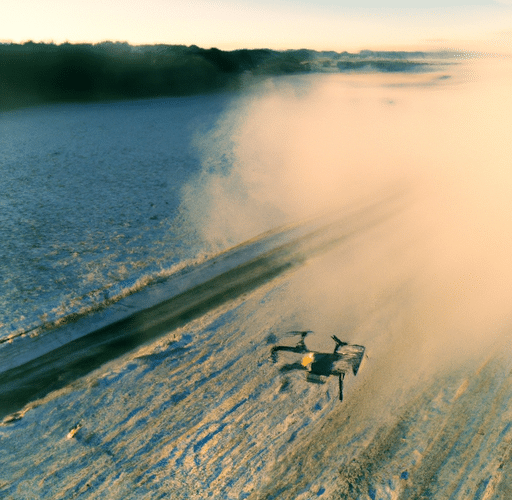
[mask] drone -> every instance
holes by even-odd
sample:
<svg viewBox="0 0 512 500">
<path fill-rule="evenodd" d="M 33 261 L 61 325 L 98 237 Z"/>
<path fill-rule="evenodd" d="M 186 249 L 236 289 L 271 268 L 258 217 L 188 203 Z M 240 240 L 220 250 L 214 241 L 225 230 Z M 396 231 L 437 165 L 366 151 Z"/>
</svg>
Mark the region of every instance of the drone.
<svg viewBox="0 0 512 500">
<path fill-rule="evenodd" d="M 339 386 L 339 400 L 343 402 L 343 382 L 346 372 L 351 370 L 355 376 L 357 374 L 364 355 L 365 349 L 363 346 L 347 343 L 342 341 L 333 334 L 332 338 L 335 342 L 335 346 L 332 353 L 325 353 L 308 350 L 305 344 L 305 337 L 313 331 L 292 331 L 287 333 L 295 335 L 300 333 L 301 337 L 296 346 L 277 345 L 272 347 L 271 352 L 271 358 L 275 364 L 278 360 L 278 351 L 287 351 L 301 355 L 301 359 L 294 362 L 283 365 L 280 369 L 281 373 L 296 370 L 307 371 L 306 381 L 323 384 L 330 375 L 338 376 Z"/>
</svg>

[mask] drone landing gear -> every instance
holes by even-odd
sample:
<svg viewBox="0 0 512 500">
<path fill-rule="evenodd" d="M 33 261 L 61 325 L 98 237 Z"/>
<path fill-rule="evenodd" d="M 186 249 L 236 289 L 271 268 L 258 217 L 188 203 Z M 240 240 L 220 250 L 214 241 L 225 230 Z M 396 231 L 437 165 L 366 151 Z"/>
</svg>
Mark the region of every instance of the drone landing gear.
<svg viewBox="0 0 512 500">
<path fill-rule="evenodd" d="M 343 401 L 343 386 L 344 372 L 340 372 L 339 375 L 339 400 L 342 401 Z"/>
</svg>

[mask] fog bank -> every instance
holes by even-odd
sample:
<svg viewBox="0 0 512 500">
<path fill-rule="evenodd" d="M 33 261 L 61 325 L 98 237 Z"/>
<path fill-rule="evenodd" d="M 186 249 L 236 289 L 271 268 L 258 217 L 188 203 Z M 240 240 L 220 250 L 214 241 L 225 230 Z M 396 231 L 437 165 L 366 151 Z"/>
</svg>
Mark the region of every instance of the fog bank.
<svg viewBox="0 0 512 500">
<path fill-rule="evenodd" d="M 196 138 L 203 157 L 203 172 L 184 190 L 184 209 L 213 250 L 224 249 L 277 226 L 335 210 L 341 213 L 352 204 L 368 204 L 387 193 L 402 192 L 405 209 L 392 221 L 355 238 L 305 273 L 290 290 L 288 300 L 275 306 L 298 309 L 296 327 L 317 329 L 323 338 L 337 330 L 347 338 L 382 350 L 383 360 L 409 365 L 401 377 L 412 377 L 423 370 L 431 373 L 476 355 L 483 356 L 508 339 L 512 308 L 512 268 L 509 255 L 512 241 L 511 196 L 512 99 L 508 90 L 512 68 L 508 59 L 468 61 L 440 73 L 403 75 L 345 74 L 292 77 L 266 81 L 240 97 L 209 134 Z"/>
</svg>

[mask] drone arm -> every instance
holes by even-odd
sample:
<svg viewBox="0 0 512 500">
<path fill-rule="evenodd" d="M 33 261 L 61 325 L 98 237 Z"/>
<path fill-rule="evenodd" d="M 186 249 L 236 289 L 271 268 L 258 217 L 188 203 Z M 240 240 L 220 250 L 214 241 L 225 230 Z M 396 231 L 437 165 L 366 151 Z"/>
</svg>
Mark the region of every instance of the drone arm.
<svg viewBox="0 0 512 500">
<path fill-rule="evenodd" d="M 305 367 L 300 363 L 289 363 L 291 364 L 286 364 L 282 366 L 279 370 L 279 371 L 283 373 L 288 372 L 294 370 L 307 371 L 307 368 Z"/>
<path fill-rule="evenodd" d="M 277 361 L 277 354 L 275 354 L 279 351 L 285 351 L 297 353 L 302 353 L 307 352 L 307 350 L 304 344 L 299 343 L 297 346 L 273 346 L 271 350 L 271 356 L 274 362 Z"/>
<path fill-rule="evenodd" d="M 272 347 L 271 352 L 273 353 L 277 351 L 288 351 L 293 352 L 300 353 L 304 352 L 304 349 L 300 346 L 276 346 Z"/>
</svg>

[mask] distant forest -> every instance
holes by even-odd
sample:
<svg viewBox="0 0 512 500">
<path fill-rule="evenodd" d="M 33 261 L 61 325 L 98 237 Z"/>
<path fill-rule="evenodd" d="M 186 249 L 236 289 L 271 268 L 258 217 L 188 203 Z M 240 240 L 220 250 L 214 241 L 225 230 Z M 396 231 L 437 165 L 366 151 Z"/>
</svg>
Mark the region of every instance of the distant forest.
<svg viewBox="0 0 512 500">
<path fill-rule="evenodd" d="M 266 49 L 223 51 L 215 48 L 205 49 L 196 46 L 164 45 L 132 46 L 126 43 L 72 44 L 66 43 L 60 45 L 28 42 L 23 44 L 0 44 L 0 110 L 4 110 L 53 102 L 77 102 L 189 95 L 236 88 L 240 85 L 242 75 L 277 75 L 312 72 L 355 71 L 422 71 L 428 69 L 427 54 L 420 52 L 384 52 L 362 51 L 356 54 L 302 50 L 277 51 Z"/>
</svg>

